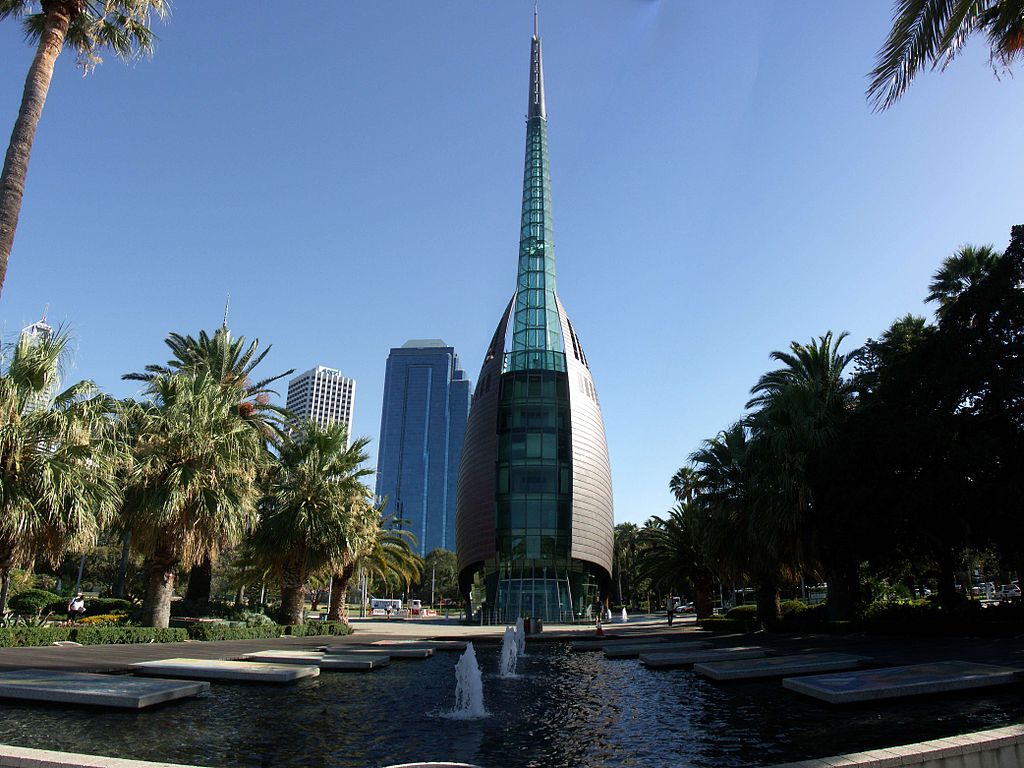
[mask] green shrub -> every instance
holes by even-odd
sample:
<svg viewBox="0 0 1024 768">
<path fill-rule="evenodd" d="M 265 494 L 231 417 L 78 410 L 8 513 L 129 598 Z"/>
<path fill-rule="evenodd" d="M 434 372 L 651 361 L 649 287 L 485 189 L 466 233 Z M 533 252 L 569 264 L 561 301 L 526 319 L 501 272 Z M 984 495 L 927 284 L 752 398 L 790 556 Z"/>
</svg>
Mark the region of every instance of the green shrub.
<svg viewBox="0 0 1024 768">
<path fill-rule="evenodd" d="M 39 614 L 46 610 L 54 611 L 54 605 L 57 611 L 64 612 L 67 603 L 58 595 L 45 590 L 33 589 L 28 589 L 14 596 L 8 601 L 10 609 L 18 613 L 26 613 Z"/>
<path fill-rule="evenodd" d="M 96 626 L 113 625 L 126 624 L 128 620 L 127 614 L 121 613 L 116 614 L 103 614 L 92 616 L 87 616 L 79 620 L 79 623 L 83 625 Z"/>
<path fill-rule="evenodd" d="M 311 621 L 301 625 L 288 625 L 285 629 L 287 634 L 294 636 L 340 635 L 347 635 L 351 633 L 351 629 L 348 624 L 341 622 L 329 622 Z"/>
<path fill-rule="evenodd" d="M 118 644 L 131 644 L 155 642 L 159 643 L 172 642 L 182 642 L 188 639 L 188 631 L 180 628 L 163 628 L 124 626 L 82 626 L 76 628 L 72 628 L 71 639 L 83 645 Z"/>
<path fill-rule="evenodd" d="M 8 627 L 0 628 L 0 647 L 42 646 L 51 644 L 58 641 L 70 640 L 71 628 L 67 627 L 36 627 L 20 626 L 18 627 Z"/>
<path fill-rule="evenodd" d="M 783 617 L 795 614 L 800 614 L 806 612 L 808 609 L 806 605 L 799 600 L 786 600 L 781 602 L 780 607 L 781 613 Z"/>
<path fill-rule="evenodd" d="M 258 626 L 232 627 L 224 623 L 204 623 L 193 623 L 187 630 L 189 637 L 194 640 L 207 641 L 276 638 L 284 633 L 284 627 L 275 624 Z"/>
<path fill-rule="evenodd" d="M 755 605 L 741 605 L 730 609 L 725 615 L 726 618 L 731 619 L 740 619 L 746 621 L 752 621 L 756 619 L 757 610 Z"/>
<path fill-rule="evenodd" d="M 713 616 L 701 620 L 698 622 L 701 629 L 714 632 L 748 632 L 756 629 L 756 621 L 732 618 L 725 616 Z"/>
<path fill-rule="evenodd" d="M 122 613 L 127 614 L 133 607 L 131 601 L 118 598 L 98 598 L 86 600 L 86 616 L 95 616 Z"/>
<path fill-rule="evenodd" d="M 238 616 L 238 620 L 243 622 L 248 626 L 265 626 L 276 625 L 273 619 L 265 614 L 260 612 L 248 611 L 241 611 Z"/>
</svg>

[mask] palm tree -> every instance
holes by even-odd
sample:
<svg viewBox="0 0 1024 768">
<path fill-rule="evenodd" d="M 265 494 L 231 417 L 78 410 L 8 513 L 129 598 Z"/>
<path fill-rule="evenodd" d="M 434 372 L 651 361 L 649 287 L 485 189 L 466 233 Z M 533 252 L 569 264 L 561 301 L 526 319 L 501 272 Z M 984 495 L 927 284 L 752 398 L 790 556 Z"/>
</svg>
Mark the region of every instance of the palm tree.
<svg viewBox="0 0 1024 768">
<path fill-rule="evenodd" d="M 959 53 L 966 42 L 974 33 L 984 33 L 987 38 L 993 67 L 1009 68 L 1021 54 L 1024 44 L 1024 2 L 1020 0 L 897 0 L 893 25 L 886 42 L 878 53 L 867 96 L 877 112 L 889 108 L 902 96 L 915 76 L 925 67 L 945 69 Z"/>
<path fill-rule="evenodd" d="M 618 588 L 619 603 L 626 605 L 628 595 L 631 608 L 635 609 L 636 597 L 634 586 L 634 576 L 636 568 L 639 543 L 640 529 L 635 523 L 627 522 L 616 525 L 614 529 L 613 550 L 613 569 Z M 623 573 L 626 573 L 626 591 L 623 591 Z"/>
<path fill-rule="evenodd" d="M 830 331 L 807 345 L 792 342 L 789 352 L 774 351 L 771 356 L 785 366 L 763 375 L 752 389 L 747 407 L 757 409 L 749 419 L 759 454 L 757 482 L 767 494 L 762 497 L 766 513 L 774 521 L 766 528 L 781 534 L 775 545 L 785 548 L 787 538 L 795 548 L 798 534 L 803 534 L 803 548 L 819 547 L 825 571 L 829 576 L 829 609 L 834 618 L 849 618 L 857 593 L 856 568 L 851 563 L 849 544 L 830 515 L 825 493 L 832 479 L 827 472 L 815 472 L 819 460 L 836 441 L 854 403 L 855 386 L 852 379 L 844 378 L 844 371 L 860 350 L 841 355 L 839 347 L 847 333 L 834 337 Z M 801 560 L 801 554 L 794 550 L 794 559 Z"/>
<path fill-rule="evenodd" d="M 301 623 L 306 587 L 312 577 L 330 575 L 355 558 L 353 554 L 369 549 L 379 522 L 379 513 L 368 501 L 369 491 L 360 480 L 373 472 L 360 466 L 368 459 L 365 449 L 369 439 L 363 437 L 347 447 L 347 428 L 342 424 L 321 427 L 311 420 L 281 446 L 279 457 L 268 472 L 261 518 L 250 540 L 253 559 L 281 581 L 282 621 L 291 624 Z"/>
<path fill-rule="evenodd" d="M 393 516 L 381 517 L 381 508 L 376 508 L 379 523 L 368 547 L 361 552 L 349 574 L 349 578 L 356 569 L 363 569 L 369 579 L 378 579 L 386 585 L 391 584 L 408 590 L 410 584 L 422 576 L 423 560 L 412 548 L 416 537 L 402 526 L 407 522 Z M 339 577 L 338 582 L 332 585 L 332 601 L 330 617 L 334 616 L 336 608 L 340 613 L 341 605 L 336 603 L 336 595 L 343 595 L 348 581 Z"/>
<path fill-rule="evenodd" d="M 206 372 L 237 398 L 236 411 L 245 424 L 258 432 L 267 446 L 280 444 L 284 434 L 284 426 L 289 416 L 286 410 L 270 403 L 270 396 L 278 394 L 269 386 L 292 373 L 294 369 L 272 376 L 254 380 L 255 370 L 270 352 L 271 345 L 259 353 L 259 338 L 255 339 L 246 347 L 245 336 L 233 337 L 227 326 L 227 311 L 223 324 L 211 336 L 201 329 L 197 337 L 175 333 L 169 334 L 165 341 L 174 357 L 165 364 L 150 364 L 141 372 L 124 374 L 122 380 L 150 382 L 159 377 L 182 372 L 194 374 Z M 207 557 L 191 568 L 185 600 L 195 606 L 201 606 L 210 600 L 213 564 Z"/>
<path fill-rule="evenodd" d="M 3 287 L 21 207 L 30 154 L 57 58 L 65 47 L 73 48 L 86 72 L 100 62 L 99 53 L 106 48 L 125 59 L 152 52 L 154 39 L 150 26 L 152 14 L 164 20 L 169 10 L 165 0 L 44 0 L 38 13 L 35 0 L 0 0 L 0 21 L 12 17 L 21 18 L 27 39 L 36 43 L 36 52 L 27 76 L 20 107 L 0 177 L 0 292 Z"/>
<path fill-rule="evenodd" d="M 127 491 L 122 516 L 135 544 L 147 557 L 148 588 L 143 608 L 143 622 L 150 626 L 167 626 L 177 569 L 189 568 L 206 558 L 215 558 L 220 549 L 236 544 L 256 521 L 256 505 L 259 496 L 257 478 L 267 459 L 260 436 L 237 417 L 237 394 L 224 388 L 206 372 L 195 375 L 184 373 L 161 376 L 149 384 L 149 400 L 134 417 L 139 425 L 134 450 L 137 465 Z"/>
<path fill-rule="evenodd" d="M 711 596 L 714 583 L 714 574 L 709 564 L 698 520 L 692 508 L 682 502 L 670 511 L 667 518 L 653 516 L 639 533 L 644 543 L 643 554 L 637 565 L 637 573 L 642 578 L 647 578 L 671 595 L 680 589 L 692 590 L 698 618 L 704 618 L 711 615 L 713 610 Z"/>
<path fill-rule="evenodd" d="M 941 267 L 933 276 L 926 301 L 939 303 L 936 313 L 941 320 L 961 296 L 989 276 L 1001 259 L 1003 254 L 990 245 L 981 246 L 963 245 L 953 254 L 945 259 Z"/>
<path fill-rule="evenodd" d="M 42 555 L 55 564 L 68 548 L 81 549 L 94 542 L 102 525 L 117 510 L 120 494 L 114 475 L 124 456 L 115 435 L 115 402 L 99 392 L 91 382 L 81 381 L 54 397 L 49 397 L 69 345 L 66 332 L 32 339 L 24 333 L 15 345 L 4 350 L 0 373 L 0 576 L 5 584 L 11 568 Z M 0 614 L 4 611 L 5 594 L 0 595 Z"/>
</svg>

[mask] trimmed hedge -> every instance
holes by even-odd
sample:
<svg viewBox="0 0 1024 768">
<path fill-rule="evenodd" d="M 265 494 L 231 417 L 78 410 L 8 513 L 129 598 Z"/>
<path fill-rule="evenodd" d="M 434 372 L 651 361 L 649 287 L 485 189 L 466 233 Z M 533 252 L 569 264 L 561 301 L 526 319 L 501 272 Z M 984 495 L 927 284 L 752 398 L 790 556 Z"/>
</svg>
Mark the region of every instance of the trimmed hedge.
<svg viewBox="0 0 1024 768">
<path fill-rule="evenodd" d="M 77 621 L 82 625 L 93 626 L 124 625 L 128 620 L 127 614 L 121 613 L 109 614 L 92 615 L 86 616 Z"/>
<path fill-rule="evenodd" d="M 317 622 L 308 622 L 303 625 L 289 625 L 283 628 L 285 634 L 296 636 L 305 636 L 334 635 L 341 636 L 351 634 L 351 629 L 349 625 L 342 622 Z"/>
<path fill-rule="evenodd" d="M 189 639 L 187 630 L 177 628 L 127 627 L 93 627 L 84 626 L 73 629 L 71 639 L 83 645 L 148 643 L 183 642 Z"/>
<path fill-rule="evenodd" d="M 348 624 L 341 622 L 311 622 L 303 625 L 264 625 L 241 627 L 234 627 L 220 623 L 195 623 L 188 627 L 189 636 L 193 639 L 206 641 L 275 638 L 285 634 L 296 637 L 326 635 L 344 636 L 352 632 Z"/>
<path fill-rule="evenodd" d="M 57 627 L 45 626 L 43 627 L 6 627 L 0 628 L 0 647 L 16 647 L 49 645 L 56 641 L 69 641 L 72 628 L 68 627 Z"/>
<path fill-rule="evenodd" d="M 133 604 L 128 600 L 117 598 L 95 598 L 86 601 L 86 616 L 95 616 L 119 613 L 127 613 L 133 608 Z"/>
<path fill-rule="evenodd" d="M 753 631 L 758 628 L 756 621 L 733 618 L 729 618 L 725 616 L 713 616 L 701 620 L 698 622 L 701 629 L 714 632 L 748 632 Z"/>
<path fill-rule="evenodd" d="M 746 605 L 740 605 L 732 608 L 725 613 L 725 618 L 730 619 L 737 619 L 747 621 L 752 621 L 756 619 L 757 610 L 756 605 L 750 604 Z"/>
<path fill-rule="evenodd" d="M 232 627 L 225 623 L 194 623 L 185 630 L 191 639 L 202 641 L 231 640 L 276 638 L 284 633 L 284 627 L 276 625 L 266 625 L 247 627 Z"/>
</svg>

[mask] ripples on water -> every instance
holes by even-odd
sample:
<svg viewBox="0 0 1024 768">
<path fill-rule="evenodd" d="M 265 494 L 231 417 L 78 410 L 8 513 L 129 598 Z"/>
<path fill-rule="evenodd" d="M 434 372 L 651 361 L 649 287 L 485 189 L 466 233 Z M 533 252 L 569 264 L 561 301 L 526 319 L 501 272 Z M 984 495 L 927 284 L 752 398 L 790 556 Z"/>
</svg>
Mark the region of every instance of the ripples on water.
<svg viewBox="0 0 1024 768">
<path fill-rule="evenodd" d="M 456 721 L 442 717 L 454 707 L 456 653 L 440 653 L 424 661 L 398 661 L 371 673 L 329 673 L 295 687 L 214 683 L 209 695 L 137 712 L 0 703 L 0 743 L 226 768 L 230 766 L 289 768 L 363 768 L 419 760 L 468 762 L 491 768 L 606 766 L 726 768 L 730 766 L 759 766 L 946 736 L 1021 721 L 1024 705 L 1017 690 L 949 696 L 834 709 L 784 690 L 778 681 L 725 685 L 708 681 L 687 670 L 649 671 L 635 660 L 609 661 L 599 653 L 572 654 L 564 643 L 532 646 L 529 656 L 520 658 L 515 680 L 498 677 L 499 648 L 478 647 L 488 718 Z"/>
</svg>

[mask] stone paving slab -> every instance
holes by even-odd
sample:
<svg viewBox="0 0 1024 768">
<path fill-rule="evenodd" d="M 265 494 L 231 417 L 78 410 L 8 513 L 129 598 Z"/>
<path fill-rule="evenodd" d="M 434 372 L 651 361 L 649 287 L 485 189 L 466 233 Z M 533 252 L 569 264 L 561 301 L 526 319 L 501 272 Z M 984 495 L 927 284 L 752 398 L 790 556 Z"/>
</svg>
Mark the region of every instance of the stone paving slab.
<svg viewBox="0 0 1024 768">
<path fill-rule="evenodd" d="M 782 679 L 785 688 L 834 704 L 874 700 L 987 687 L 1020 682 L 1023 670 L 1015 667 L 1006 667 L 972 662 L 952 660 L 842 673 Z"/>
<path fill-rule="evenodd" d="M 604 651 L 605 658 L 614 659 L 636 658 L 642 653 L 684 652 L 709 648 L 712 644 L 705 641 L 693 641 L 691 642 L 667 643 L 649 643 L 633 645 L 617 645 L 606 647 Z"/>
<path fill-rule="evenodd" d="M 273 663 L 318 666 L 321 670 L 344 671 L 368 671 L 388 665 L 391 657 L 383 653 L 359 655 L 353 654 L 327 654 L 316 651 L 266 650 L 242 655 L 241 660 L 263 663 Z"/>
<path fill-rule="evenodd" d="M 174 763 L 146 761 L 122 758 L 29 748 L 0 744 L 0 765 L 4 768 L 199 768 L 201 767 Z"/>
<path fill-rule="evenodd" d="M 763 648 L 756 646 L 738 646 L 728 648 L 710 649 L 675 652 L 652 652 L 639 654 L 640 661 L 649 668 L 667 668 L 689 666 L 702 662 L 762 657 L 767 656 L 767 651 Z"/>
<path fill-rule="evenodd" d="M 665 638 L 653 636 L 648 638 L 641 636 L 636 637 L 615 639 L 593 639 L 573 641 L 571 647 L 573 651 L 580 652 L 601 651 L 611 648 L 630 645 L 649 644 L 658 644 L 666 642 Z"/>
<path fill-rule="evenodd" d="M 290 664 L 276 664 L 242 661 L 231 661 L 215 659 L 172 658 L 143 662 L 129 665 L 129 669 L 136 674 L 211 680 L 276 683 L 293 682 L 303 678 L 319 676 L 320 669 L 315 666 L 301 666 Z"/>
<path fill-rule="evenodd" d="M 331 654 L 360 655 L 385 655 L 393 659 L 424 659 L 433 655 L 434 649 L 426 647 L 380 646 L 364 647 L 340 645 L 321 646 L 324 653 Z"/>
<path fill-rule="evenodd" d="M 210 689 L 210 684 L 206 682 L 132 678 L 134 677 L 33 669 L 0 672 L 0 697 L 14 699 L 60 703 L 83 704 L 132 709 L 140 709 L 164 702 L 197 695 Z"/>
<path fill-rule="evenodd" d="M 862 656 L 834 653 L 810 653 L 804 654 L 758 658 L 750 658 L 698 663 L 694 665 L 694 672 L 718 680 L 733 680 L 791 676 L 832 671 L 855 669 L 868 659 Z"/>
</svg>

